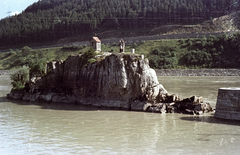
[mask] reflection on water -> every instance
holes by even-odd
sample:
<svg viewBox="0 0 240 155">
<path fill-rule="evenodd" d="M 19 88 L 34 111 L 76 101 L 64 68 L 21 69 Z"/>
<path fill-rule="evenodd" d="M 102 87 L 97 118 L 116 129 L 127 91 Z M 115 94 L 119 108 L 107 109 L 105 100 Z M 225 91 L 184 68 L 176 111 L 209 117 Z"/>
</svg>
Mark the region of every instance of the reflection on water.
<svg viewBox="0 0 240 155">
<path fill-rule="evenodd" d="M 2 96 L 0 99 L 0 150 L 1 154 L 25 154 L 87 154 L 144 154 L 235 154 L 239 151 L 240 137 L 240 121 L 231 121 L 214 118 L 212 113 L 201 116 L 196 116 L 176 114 L 163 114 L 123 111 L 103 109 L 73 105 L 38 103 L 30 103 L 18 101 L 10 101 L 4 97 L 11 90 L 9 76 L 0 76 L 0 92 Z M 188 97 L 191 95 L 201 95 L 206 98 L 211 104 L 215 104 L 216 96 L 219 87 L 227 87 L 233 84 L 239 84 L 238 77 L 159 77 L 159 80 L 170 93 L 176 93 L 184 97 Z"/>
</svg>

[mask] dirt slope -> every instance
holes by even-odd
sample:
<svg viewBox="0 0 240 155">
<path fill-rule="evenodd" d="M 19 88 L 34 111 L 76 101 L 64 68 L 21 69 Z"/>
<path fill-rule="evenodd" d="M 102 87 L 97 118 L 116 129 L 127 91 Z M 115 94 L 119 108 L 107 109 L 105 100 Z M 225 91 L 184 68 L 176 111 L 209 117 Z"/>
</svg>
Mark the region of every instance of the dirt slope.
<svg viewBox="0 0 240 155">
<path fill-rule="evenodd" d="M 228 15 L 223 16 L 206 21 L 200 24 L 194 25 L 167 25 L 155 28 L 150 31 L 149 35 L 160 34 L 172 34 L 191 33 L 210 33 L 223 32 L 238 31 L 240 28 L 240 11 L 236 12 L 234 12 Z"/>
</svg>

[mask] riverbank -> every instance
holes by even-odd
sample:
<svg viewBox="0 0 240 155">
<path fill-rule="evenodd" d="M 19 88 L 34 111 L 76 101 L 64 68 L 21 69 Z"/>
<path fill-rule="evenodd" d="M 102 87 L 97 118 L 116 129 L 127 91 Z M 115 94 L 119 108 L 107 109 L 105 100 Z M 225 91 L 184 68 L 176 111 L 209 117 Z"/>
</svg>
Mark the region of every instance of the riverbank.
<svg viewBox="0 0 240 155">
<path fill-rule="evenodd" d="M 157 76 L 240 76 L 240 69 L 155 69 Z M 0 75 L 7 74 L 11 74 L 11 71 L 9 70 L 0 70 Z"/>
<path fill-rule="evenodd" d="M 0 75 L 9 74 L 11 74 L 12 71 L 8 70 L 0 70 Z"/>
<path fill-rule="evenodd" d="M 157 76 L 240 76 L 240 69 L 155 69 Z"/>
<path fill-rule="evenodd" d="M 155 69 L 157 76 L 240 76 L 240 69 Z M 7 74 L 11 74 L 11 71 L 9 70 L 0 70 L 0 75 Z"/>
</svg>

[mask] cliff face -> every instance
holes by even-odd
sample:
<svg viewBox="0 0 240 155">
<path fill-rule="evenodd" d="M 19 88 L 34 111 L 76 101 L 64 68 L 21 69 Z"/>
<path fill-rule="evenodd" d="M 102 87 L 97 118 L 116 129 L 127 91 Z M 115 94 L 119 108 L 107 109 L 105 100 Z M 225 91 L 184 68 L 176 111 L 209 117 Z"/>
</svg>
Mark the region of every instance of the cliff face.
<svg viewBox="0 0 240 155">
<path fill-rule="evenodd" d="M 103 60 L 84 66 L 81 61 L 81 55 L 73 56 L 68 57 L 65 62 L 50 62 L 47 66 L 47 75 L 32 85 L 32 89 L 33 93 L 23 97 L 24 100 L 42 99 L 51 102 L 74 102 L 98 106 L 113 107 L 136 110 L 142 110 L 147 101 L 152 102 L 155 100 L 163 101 L 168 93 L 163 86 L 159 84 L 155 71 L 149 67 L 147 58 L 142 60 L 140 56 L 132 55 L 128 55 L 121 53 L 117 54 L 114 54 L 107 56 Z M 36 97 L 37 93 L 41 96 Z"/>
<path fill-rule="evenodd" d="M 84 104 L 90 104 L 98 106 L 103 106 L 124 108 L 131 109 L 134 102 L 132 101 L 146 101 L 147 95 L 148 94 L 155 98 L 159 94 L 167 94 L 167 92 L 162 85 L 159 85 L 155 71 L 149 67 L 147 59 L 141 60 L 141 58 L 137 56 L 123 54 L 119 53 L 119 54 L 107 56 L 103 61 L 93 63 L 85 67 L 82 66 L 80 62 L 80 56 L 71 56 L 65 61 L 63 69 L 63 82 L 72 95 L 77 99 L 77 102 Z M 142 106 L 145 102 L 141 103 L 137 103 Z"/>
<path fill-rule="evenodd" d="M 165 112 L 174 110 L 175 103 L 179 103 L 177 107 L 181 107 L 182 103 L 177 95 L 170 95 L 158 81 L 155 71 L 149 67 L 148 59 L 143 59 L 139 56 L 135 55 L 130 55 L 122 53 L 112 54 L 100 60 L 85 66 L 82 61 L 81 55 L 74 56 L 70 56 L 63 62 L 50 62 L 47 66 L 47 75 L 33 84 L 32 84 L 30 92 L 19 95 L 16 91 L 12 91 L 9 95 L 10 98 L 16 98 L 29 101 L 37 101 L 41 100 L 49 102 L 67 102 L 98 106 L 110 107 L 133 110 L 148 111 L 154 111 Z M 197 97 L 188 101 L 192 103 L 197 101 Z"/>
</svg>

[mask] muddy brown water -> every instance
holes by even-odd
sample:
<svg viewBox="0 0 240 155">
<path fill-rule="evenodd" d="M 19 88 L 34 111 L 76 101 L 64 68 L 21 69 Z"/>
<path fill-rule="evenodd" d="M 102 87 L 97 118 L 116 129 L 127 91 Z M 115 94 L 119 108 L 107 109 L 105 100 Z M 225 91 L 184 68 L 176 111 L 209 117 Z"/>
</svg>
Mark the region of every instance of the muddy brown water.
<svg viewBox="0 0 240 155">
<path fill-rule="evenodd" d="M 19 101 L 15 101 L 6 99 L 6 94 L 11 90 L 9 75 L 0 75 L 0 155 L 20 155 L 75 154 L 132 154 L 160 154 L 165 155 L 174 154 L 238 154 L 240 150 L 240 121 L 231 121 L 214 118 L 213 113 L 206 114 L 201 116 L 196 116 L 177 114 L 162 114 L 100 109 L 73 105 L 54 104 L 42 103 L 32 103 Z M 204 101 L 208 102 L 215 107 L 217 96 L 218 88 L 223 87 L 232 87 L 240 86 L 240 81 L 239 77 L 159 77 L 159 80 L 169 92 L 178 94 L 182 97 L 188 97 L 192 95 L 200 95 L 204 97 Z"/>
</svg>

